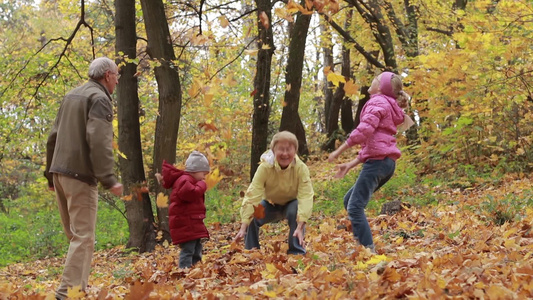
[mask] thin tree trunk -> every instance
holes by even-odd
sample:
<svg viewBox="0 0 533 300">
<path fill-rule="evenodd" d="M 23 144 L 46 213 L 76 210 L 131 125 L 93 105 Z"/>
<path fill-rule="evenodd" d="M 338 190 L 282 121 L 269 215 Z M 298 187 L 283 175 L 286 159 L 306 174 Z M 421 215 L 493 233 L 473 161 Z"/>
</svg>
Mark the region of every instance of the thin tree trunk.
<svg viewBox="0 0 533 300">
<path fill-rule="evenodd" d="M 299 155 L 304 156 L 309 154 L 304 128 L 298 112 L 302 77 L 303 64 L 305 53 L 305 47 L 308 30 L 311 18 L 311 15 L 304 15 L 299 12 L 292 31 L 290 43 L 288 62 L 286 70 L 286 84 L 291 88 L 286 90 L 284 100 L 286 104 L 283 109 L 280 127 L 280 131 L 287 130 L 295 134 L 299 142 Z"/>
<path fill-rule="evenodd" d="M 136 53 L 135 0 L 115 0 L 116 12 L 115 20 L 116 36 L 116 53 L 123 53 L 124 57 L 120 58 L 118 63 L 121 67 L 121 77 L 117 87 L 118 115 L 118 141 L 119 149 L 127 158 L 119 157 L 119 162 L 122 179 L 125 189 L 125 194 L 131 193 L 136 194 L 138 189 L 134 188 L 146 181 L 144 169 L 140 134 L 139 111 L 138 82 L 135 76 L 136 70 L 136 64 L 126 62 L 124 58 L 135 59 Z M 135 248 L 142 252 L 152 251 L 155 247 L 155 237 L 154 218 L 149 193 L 143 193 L 140 199 L 137 199 L 137 195 L 133 195 L 132 200 L 125 202 L 126 213 L 129 229 L 129 238 L 126 248 Z"/>
<path fill-rule="evenodd" d="M 327 76 L 324 76 L 323 83 L 324 104 L 325 110 L 325 128 L 329 138 L 328 128 L 329 128 L 330 117 L 331 108 L 333 100 L 333 84 L 327 80 Z M 333 53 L 332 48 L 331 42 L 331 38 L 329 34 L 326 29 L 326 27 L 323 23 L 320 27 L 320 30 L 322 34 L 322 42 L 326 39 L 323 37 L 327 34 L 328 35 L 327 40 L 322 47 L 324 56 L 323 61 L 324 68 L 329 67 L 332 72 L 334 71 Z"/>
<path fill-rule="evenodd" d="M 159 61 L 160 65 L 155 68 L 155 75 L 158 85 L 159 99 L 158 116 L 156 122 L 155 140 L 154 145 L 153 172 L 160 172 L 163 160 L 173 164 L 176 158 L 176 146 L 180 119 L 182 99 L 182 94 L 178 70 L 178 66 L 174 64 L 176 58 L 174 53 L 168 24 L 162 0 L 141 0 L 141 4 L 146 30 L 148 41 L 148 47 L 147 51 L 152 59 Z M 171 241 L 168 222 L 168 208 L 162 208 L 158 207 L 157 212 L 159 228 L 163 233 L 163 240 Z M 150 190 L 157 193 L 162 192 L 168 194 L 169 192 L 162 189 L 153 179 Z"/>
<path fill-rule="evenodd" d="M 341 104 L 341 127 L 345 134 L 350 133 L 354 128 L 354 120 L 352 108 L 353 104 L 352 100 L 345 95 L 344 88 L 344 83 L 342 87 L 343 97 Z M 343 46 L 342 61 L 342 74 L 347 80 L 352 79 L 352 75 L 350 63 L 350 52 L 349 47 Z M 346 27 L 350 26 L 348 21 L 347 21 Z"/>
<path fill-rule="evenodd" d="M 260 157 L 267 148 L 268 130 L 268 125 L 271 108 L 270 107 L 270 96 L 271 66 L 272 57 L 274 50 L 272 26 L 270 23 L 272 17 L 271 12 L 271 0 L 256 0 L 258 25 L 258 39 L 257 44 L 258 50 L 258 54 L 256 66 L 256 75 L 254 79 L 254 105 L 252 135 L 251 155 L 250 170 L 250 180 L 252 179 L 258 167 L 260 161 Z M 260 15 L 264 13 L 268 17 L 269 25 L 265 27 L 260 20 Z M 262 47 L 264 45 L 269 47 Z"/>
</svg>

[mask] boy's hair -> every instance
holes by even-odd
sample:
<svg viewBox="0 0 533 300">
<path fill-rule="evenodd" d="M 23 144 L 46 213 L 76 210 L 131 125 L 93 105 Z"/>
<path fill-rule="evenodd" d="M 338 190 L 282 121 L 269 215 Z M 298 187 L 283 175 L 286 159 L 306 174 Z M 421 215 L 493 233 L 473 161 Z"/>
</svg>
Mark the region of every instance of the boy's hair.
<svg viewBox="0 0 533 300">
<path fill-rule="evenodd" d="M 298 140 L 296 136 L 292 133 L 288 131 L 282 131 L 277 133 L 273 136 L 270 144 L 270 148 L 273 150 L 277 143 L 281 141 L 286 141 L 294 145 L 296 152 L 298 151 Z"/>
</svg>

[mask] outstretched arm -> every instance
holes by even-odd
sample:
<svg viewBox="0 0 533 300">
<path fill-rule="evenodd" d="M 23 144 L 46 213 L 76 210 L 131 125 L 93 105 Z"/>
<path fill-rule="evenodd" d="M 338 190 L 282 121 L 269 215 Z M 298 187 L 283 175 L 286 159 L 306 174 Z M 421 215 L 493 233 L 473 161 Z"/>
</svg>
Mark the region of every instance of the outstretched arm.
<svg viewBox="0 0 533 300">
<path fill-rule="evenodd" d="M 336 178 L 343 178 L 348 172 L 350 170 L 356 166 L 357 165 L 361 163 L 361 161 L 357 158 L 355 158 L 355 159 L 351 161 L 346 163 L 340 164 L 336 166 L 337 172 L 334 176 Z"/>
<path fill-rule="evenodd" d="M 328 162 L 332 162 L 342 153 L 350 147 L 347 143 L 342 143 L 342 145 L 330 154 L 328 158 Z"/>
</svg>

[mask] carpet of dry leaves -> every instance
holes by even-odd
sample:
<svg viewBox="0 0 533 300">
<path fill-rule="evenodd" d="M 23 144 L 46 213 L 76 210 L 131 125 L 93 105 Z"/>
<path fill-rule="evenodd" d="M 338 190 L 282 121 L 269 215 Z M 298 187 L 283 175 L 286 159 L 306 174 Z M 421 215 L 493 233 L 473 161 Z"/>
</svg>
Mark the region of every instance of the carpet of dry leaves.
<svg viewBox="0 0 533 300">
<path fill-rule="evenodd" d="M 69 296 L 73 299 L 352 299 L 375 299 L 404 298 L 427 299 L 533 299 L 533 208 L 524 210 L 522 220 L 498 226 L 491 222 L 488 215 L 481 214 L 474 209 L 489 197 L 496 199 L 510 193 L 518 195 L 526 190 L 531 192 L 532 180 L 527 178 L 511 179 L 501 186 L 467 191 L 445 191 L 453 204 L 448 203 L 436 206 L 418 207 L 405 207 L 399 214 L 373 216 L 370 221 L 378 253 L 374 255 L 356 244 L 346 226 L 347 222 L 343 214 L 336 217 L 326 217 L 317 212 L 307 228 L 306 237 L 308 253 L 304 256 L 290 256 L 286 254 L 287 226 L 281 223 L 265 225 L 262 231 L 262 249 L 248 251 L 233 243 L 232 239 L 238 230 L 238 224 L 210 224 L 211 239 L 204 244 L 203 262 L 188 270 L 178 269 L 178 249 L 172 246 L 160 246 L 153 253 L 141 254 L 126 253 L 121 247 L 95 253 L 89 287 L 86 294 L 76 289 L 71 290 Z M 64 258 L 52 258 L 25 264 L 14 264 L 0 270 L 0 299 L 54 299 L 54 290 L 58 284 Z"/>
</svg>

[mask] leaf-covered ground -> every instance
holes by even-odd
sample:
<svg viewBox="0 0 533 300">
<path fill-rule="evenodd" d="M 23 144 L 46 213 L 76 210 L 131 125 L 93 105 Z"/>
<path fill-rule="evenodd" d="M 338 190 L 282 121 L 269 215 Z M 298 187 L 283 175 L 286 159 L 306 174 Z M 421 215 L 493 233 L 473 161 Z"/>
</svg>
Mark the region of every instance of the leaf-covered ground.
<svg viewBox="0 0 533 300">
<path fill-rule="evenodd" d="M 126 254 L 121 247 L 95 254 L 87 295 L 75 290 L 70 291 L 71 298 L 108 299 L 262 299 L 270 298 L 287 299 L 355 299 L 411 298 L 430 299 L 455 298 L 486 299 L 516 299 L 533 298 L 533 208 L 527 208 L 520 212 L 522 220 L 498 225 L 494 214 L 488 214 L 479 209 L 487 199 L 506 199 L 510 198 L 525 199 L 531 195 L 531 178 L 509 180 L 501 186 L 467 191 L 447 191 L 448 202 L 439 206 L 407 207 L 395 216 L 381 215 L 370 219 L 378 254 L 373 255 L 355 243 L 351 234 L 346 228 L 347 223 L 344 214 L 334 217 L 319 216 L 319 211 L 307 227 L 306 237 L 308 254 L 304 256 L 290 256 L 286 254 L 286 225 L 278 223 L 262 227 L 262 250 L 247 251 L 231 242 L 238 229 L 238 224 L 210 224 L 211 239 L 205 243 L 203 262 L 187 271 L 178 269 L 178 249 L 172 246 L 159 248 L 151 254 Z M 61 274 L 63 258 L 53 258 L 32 263 L 10 265 L 0 270 L 0 299 L 52 299 Z"/>
</svg>

